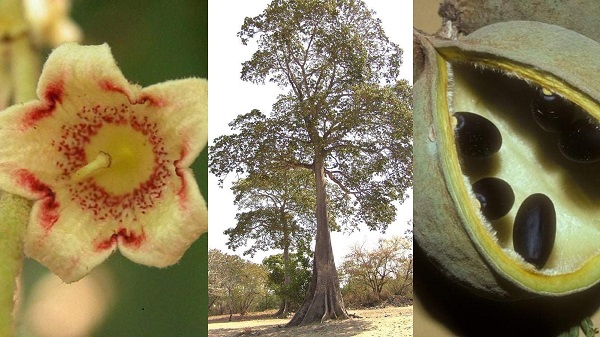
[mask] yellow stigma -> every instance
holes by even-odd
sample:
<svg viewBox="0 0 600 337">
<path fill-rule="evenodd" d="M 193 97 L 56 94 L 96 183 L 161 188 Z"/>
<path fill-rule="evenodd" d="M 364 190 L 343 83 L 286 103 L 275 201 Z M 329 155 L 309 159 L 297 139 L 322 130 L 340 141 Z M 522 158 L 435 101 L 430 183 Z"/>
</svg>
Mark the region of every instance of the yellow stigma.
<svg viewBox="0 0 600 337">
<path fill-rule="evenodd" d="M 93 183 L 107 193 L 114 195 L 121 195 L 132 193 L 151 177 L 156 166 L 161 163 L 156 160 L 153 145 L 147 136 L 128 125 L 117 125 L 109 124 L 102 127 L 90 140 L 84 147 L 85 155 L 90 163 L 80 168 L 71 176 L 71 180 L 76 183 L 88 179 L 93 179 Z"/>
<path fill-rule="evenodd" d="M 71 177 L 72 181 L 76 182 L 80 182 L 87 178 L 92 176 L 99 171 L 111 166 L 111 156 L 107 153 L 103 152 L 99 152 L 96 158 L 92 161 L 86 165 L 78 169 Z"/>
</svg>

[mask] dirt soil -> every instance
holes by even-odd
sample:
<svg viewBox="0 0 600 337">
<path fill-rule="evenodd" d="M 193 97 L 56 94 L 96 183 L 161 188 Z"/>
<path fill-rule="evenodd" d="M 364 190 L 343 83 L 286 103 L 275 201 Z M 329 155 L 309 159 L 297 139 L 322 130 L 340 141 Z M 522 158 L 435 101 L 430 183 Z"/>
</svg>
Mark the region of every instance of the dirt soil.
<svg viewBox="0 0 600 337">
<path fill-rule="evenodd" d="M 348 310 L 349 314 L 359 317 L 346 320 L 330 321 L 320 324 L 314 324 L 298 327 L 285 328 L 286 323 L 291 319 L 278 319 L 272 317 L 274 311 L 251 313 L 245 316 L 233 315 L 233 322 L 228 322 L 228 315 L 209 317 L 208 324 L 209 337 L 233 337 L 250 336 L 273 337 L 309 337 L 313 336 L 324 337 L 342 337 L 347 336 L 368 337 L 385 337 L 396 336 L 401 337 L 413 335 L 413 305 L 406 307 L 389 307 L 372 309 Z"/>
</svg>

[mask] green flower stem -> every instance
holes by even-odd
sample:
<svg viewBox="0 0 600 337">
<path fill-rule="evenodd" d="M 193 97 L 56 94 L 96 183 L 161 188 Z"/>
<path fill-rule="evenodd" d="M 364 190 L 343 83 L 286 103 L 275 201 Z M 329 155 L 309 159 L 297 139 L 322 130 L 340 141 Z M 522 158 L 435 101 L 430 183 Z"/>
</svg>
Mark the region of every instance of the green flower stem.
<svg viewBox="0 0 600 337">
<path fill-rule="evenodd" d="M 19 0 L 0 0 L 0 35 L 9 39 L 22 34 L 28 30 L 29 25 L 24 14 L 23 1 Z"/>
<path fill-rule="evenodd" d="M 0 111 L 10 104 L 26 102 L 36 97 L 36 89 L 39 76 L 40 62 L 39 57 L 30 39 L 29 27 L 24 15 L 23 4 L 21 0 L 0 0 L 0 35 L 7 39 L 3 46 L 0 62 L 0 76 L 2 88 L 0 88 Z M 0 191 L 0 337 L 14 336 L 16 309 L 15 303 L 18 277 L 22 268 L 23 258 L 23 239 L 31 208 L 31 203 L 26 199 Z"/>
<path fill-rule="evenodd" d="M 2 110 L 9 106 L 11 101 L 12 87 L 11 83 L 12 81 L 9 69 L 10 61 L 8 54 L 8 48 L 4 45 L 0 45 L 0 110 Z"/>
<path fill-rule="evenodd" d="M 40 70 L 40 63 L 39 54 L 33 45 L 28 33 L 14 39 L 11 44 L 11 72 L 14 91 L 13 102 L 16 104 L 26 102 L 32 99 L 36 98 L 36 91 Z"/>
<path fill-rule="evenodd" d="M 30 201 L 20 197 L 3 192 L 0 192 L 0 337 L 14 336 L 14 318 L 16 310 L 15 305 L 17 278 L 21 270 L 23 258 L 23 238 L 25 230 L 29 217 L 31 205 Z"/>
</svg>

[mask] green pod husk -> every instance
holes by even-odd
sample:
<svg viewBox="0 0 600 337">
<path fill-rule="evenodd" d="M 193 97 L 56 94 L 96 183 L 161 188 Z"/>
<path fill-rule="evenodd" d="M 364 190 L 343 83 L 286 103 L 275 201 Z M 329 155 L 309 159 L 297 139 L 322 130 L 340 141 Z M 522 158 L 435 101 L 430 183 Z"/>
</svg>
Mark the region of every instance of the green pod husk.
<svg viewBox="0 0 600 337">
<path fill-rule="evenodd" d="M 547 0 L 516 1 L 496 0 L 445 0 L 440 5 L 439 14 L 445 20 L 450 21 L 458 32 L 464 34 L 469 34 L 487 25 L 500 22 L 524 20 L 542 22 L 557 25 L 579 33 L 600 42 L 600 26 L 597 22 L 600 11 L 600 2 L 593 0 L 565 1 Z"/>
<path fill-rule="evenodd" d="M 468 180 L 462 172 L 460 160 L 454 141 L 452 119 L 453 105 L 461 94 L 456 92 L 468 77 L 460 78 L 458 73 L 467 65 L 477 73 L 484 71 L 504 74 L 513 81 L 547 88 L 570 101 L 588 113 L 590 118 L 600 119 L 600 79 L 597 74 L 600 69 L 600 45 L 581 34 L 556 26 L 537 22 L 517 21 L 489 25 L 460 40 L 442 40 L 415 33 L 415 44 L 421 58 L 414 61 L 422 65 L 415 74 L 414 93 L 414 162 L 415 166 L 414 233 L 415 240 L 431 261 L 447 276 L 483 296 L 499 299 L 513 299 L 541 295 L 560 296 L 588 289 L 600 281 L 600 252 L 594 243 L 598 234 L 593 223 L 580 229 L 576 216 L 562 216 L 561 231 L 557 251 L 551 259 L 550 267 L 538 269 L 524 262 L 481 215 L 474 203 Z M 568 245 L 566 235 L 576 235 L 581 230 L 581 241 L 590 248 L 582 251 L 587 254 L 582 261 L 570 257 L 563 259 L 560 250 Z M 577 210 L 576 214 L 590 212 L 590 219 L 598 216 L 592 199 L 582 210 Z M 550 171 L 567 171 L 573 167 L 566 164 Z M 561 212 L 570 213 L 572 204 L 567 201 Z M 472 97 L 473 106 L 483 106 L 478 97 Z M 568 180 L 561 176 L 562 181 L 571 188 Z M 574 186 L 574 193 L 580 196 L 581 192 Z M 517 138 L 517 134 L 510 134 L 508 138 Z"/>
</svg>

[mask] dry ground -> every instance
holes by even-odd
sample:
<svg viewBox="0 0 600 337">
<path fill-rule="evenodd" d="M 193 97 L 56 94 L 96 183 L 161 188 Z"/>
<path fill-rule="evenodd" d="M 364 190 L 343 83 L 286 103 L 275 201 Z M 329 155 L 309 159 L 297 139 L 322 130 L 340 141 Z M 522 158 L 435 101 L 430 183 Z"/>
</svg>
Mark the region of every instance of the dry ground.
<svg viewBox="0 0 600 337">
<path fill-rule="evenodd" d="M 227 321 L 229 315 L 209 317 L 208 323 L 209 337 L 238 337 L 246 336 L 279 337 L 289 336 L 302 337 L 316 336 L 321 337 L 388 337 L 393 336 L 404 337 L 413 335 L 413 305 L 406 307 L 392 307 L 358 310 L 348 310 L 348 314 L 354 314 L 362 317 L 338 321 L 329 321 L 322 324 L 314 324 L 300 327 L 284 328 L 289 319 L 277 319 L 272 317 L 273 311 L 247 314 L 244 318 L 234 314 L 232 323 Z"/>
</svg>

